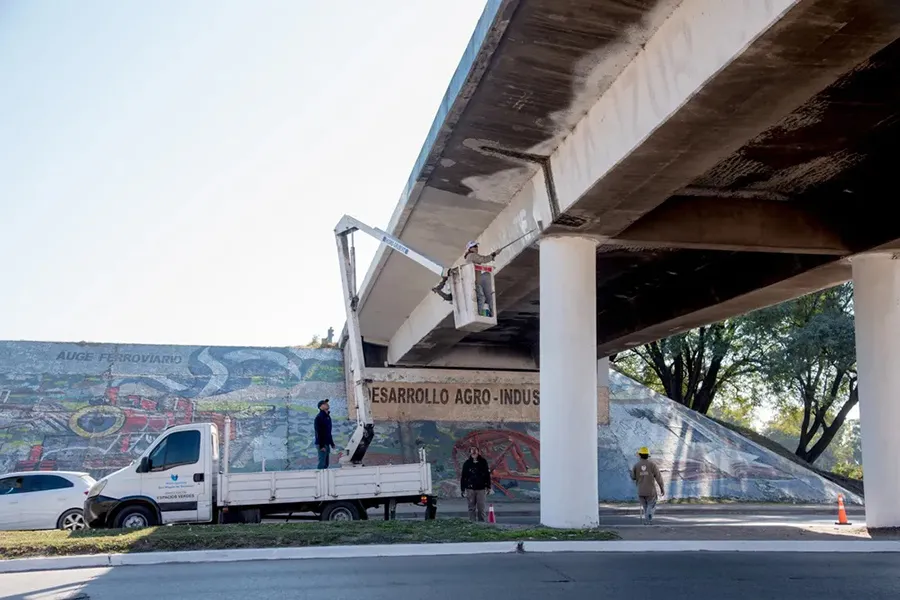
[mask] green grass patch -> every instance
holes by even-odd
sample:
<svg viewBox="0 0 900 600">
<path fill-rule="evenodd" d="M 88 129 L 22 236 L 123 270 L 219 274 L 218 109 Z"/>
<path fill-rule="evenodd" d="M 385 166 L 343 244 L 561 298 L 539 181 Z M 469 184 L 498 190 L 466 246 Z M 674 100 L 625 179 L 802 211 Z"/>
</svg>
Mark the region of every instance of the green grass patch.
<svg viewBox="0 0 900 600">
<path fill-rule="evenodd" d="M 300 547 L 339 545 L 510 541 L 615 540 L 620 538 L 615 533 L 601 530 L 559 530 L 536 526 L 500 526 L 473 523 L 462 519 L 443 519 L 432 521 L 405 521 L 308 522 L 285 524 L 234 525 L 186 525 L 150 528 L 139 530 L 89 530 L 77 532 L 51 531 L 27 532 L 0 532 L 0 559 L 7 559 L 42 556 L 249 548 Z"/>
</svg>

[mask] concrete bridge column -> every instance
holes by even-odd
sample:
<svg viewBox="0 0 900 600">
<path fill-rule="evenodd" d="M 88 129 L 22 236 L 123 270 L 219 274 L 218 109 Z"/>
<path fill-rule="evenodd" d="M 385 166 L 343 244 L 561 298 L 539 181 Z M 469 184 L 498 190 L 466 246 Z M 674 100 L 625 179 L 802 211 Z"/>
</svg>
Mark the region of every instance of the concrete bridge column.
<svg viewBox="0 0 900 600">
<path fill-rule="evenodd" d="M 861 432 L 865 481 L 866 523 L 869 528 L 887 528 L 900 527 L 900 460 L 900 436 L 897 432 L 900 427 L 900 319 L 900 260 L 893 254 L 873 254 L 852 258 L 857 359 L 859 383 Z"/>
<path fill-rule="evenodd" d="M 596 241 L 575 237 L 548 237 L 540 241 L 540 393 L 541 523 L 552 528 L 593 527 L 599 526 L 598 499 L 597 415 L 598 405 L 596 338 Z"/>
<path fill-rule="evenodd" d="M 598 384 L 598 425 L 607 426 L 610 424 L 610 394 L 609 385 L 610 381 L 609 370 L 609 357 L 598 358 L 597 364 Z"/>
</svg>

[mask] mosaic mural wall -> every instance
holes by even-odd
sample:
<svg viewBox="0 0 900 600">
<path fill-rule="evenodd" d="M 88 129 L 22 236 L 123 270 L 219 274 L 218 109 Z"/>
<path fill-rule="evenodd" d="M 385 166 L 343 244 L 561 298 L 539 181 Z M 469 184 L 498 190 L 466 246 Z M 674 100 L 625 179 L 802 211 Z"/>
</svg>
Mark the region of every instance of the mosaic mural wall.
<svg viewBox="0 0 900 600">
<path fill-rule="evenodd" d="M 316 462 L 312 441 L 312 425 L 318 399 L 330 398 L 337 418 L 336 433 L 346 435 L 346 402 L 341 351 L 286 348 L 256 348 L 113 345 L 6 342 L 0 343 L 0 471 L 50 469 L 87 471 L 100 476 L 131 463 L 167 426 L 212 420 L 222 428 L 226 414 L 234 418 L 233 467 L 238 470 L 261 470 L 264 459 L 268 470 L 314 467 Z"/>
<path fill-rule="evenodd" d="M 324 349 L 160 346 L 18 342 L 0 342 L 0 473 L 21 470 L 85 470 L 98 477 L 131 463 L 167 426 L 209 420 L 222 427 L 226 414 L 233 418 L 232 470 L 254 471 L 315 468 L 312 427 L 318 399 L 330 398 L 336 439 L 339 448 L 354 427 L 348 418 L 341 351 Z M 599 497 L 605 501 L 633 500 L 635 492 L 627 474 L 637 448 L 648 444 L 663 470 L 671 497 L 708 497 L 760 501 L 832 502 L 840 491 L 852 503 L 859 499 L 811 473 L 614 372 L 610 376 L 610 426 L 598 428 L 600 476 Z M 458 498 L 459 469 L 470 444 L 482 446 L 493 467 L 496 493 L 509 500 L 533 500 L 539 497 L 539 428 L 537 423 L 474 423 L 431 421 L 377 422 L 376 436 L 367 454 L 367 465 L 416 461 L 418 447 L 426 448 L 439 495 Z"/>
</svg>

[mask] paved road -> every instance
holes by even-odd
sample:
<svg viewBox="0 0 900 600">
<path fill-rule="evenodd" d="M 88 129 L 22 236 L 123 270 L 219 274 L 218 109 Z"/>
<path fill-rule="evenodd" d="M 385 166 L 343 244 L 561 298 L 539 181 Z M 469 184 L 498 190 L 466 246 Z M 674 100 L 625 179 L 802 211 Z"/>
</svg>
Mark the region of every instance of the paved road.
<svg viewBox="0 0 900 600">
<path fill-rule="evenodd" d="M 163 598 L 207 600 L 343 600 L 396 600 L 400 598 L 421 598 L 431 600 L 471 600 L 505 598 L 528 600 L 601 598 L 609 600 L 794 600 L 801 598 L 850 598 L 862 600 L 900 597 L 900 554 L 784 554 L 674 553 L 670 554 L 544 554 L 289 561 L 130 567 L 0 575 L 0 598 L 14 600 L 122 600 L 156 600 Z"/>
</svg>

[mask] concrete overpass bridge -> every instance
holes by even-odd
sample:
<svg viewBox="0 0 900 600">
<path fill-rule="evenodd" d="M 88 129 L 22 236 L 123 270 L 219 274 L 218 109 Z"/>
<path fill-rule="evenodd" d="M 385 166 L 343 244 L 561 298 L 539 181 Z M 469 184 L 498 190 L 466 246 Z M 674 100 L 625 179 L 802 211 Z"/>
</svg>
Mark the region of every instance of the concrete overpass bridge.
<svg viewBox="0 0 900 600">
<path fill-rule="evenodd" d="M 900 526 L 900 468 L 878 457 L 900 453 L 900 441 L 887 442 L 900 411 L 891 394 L 900 384 L 890 365 L 900 363 L 900 345 L 883 334 L 900 326 L 900 271 L 892 251 L 900 248 L 900 220 L 893 213 L 900 111 L 900 2 L 883 0 L 490 0 L 457 69 L 387 230 L 420 251 L 447 265 L 460 261 L 466 240 L 479 239 L 483 251 L 502 246 L 543 223 L 539 243 L 528 237 L 504 250 L 496 259 L 497 326 L 475 334 L 454 328 L 451 306 L 430 292 L 436 278 L 388 249 L 380 250 L 367 273 L 360 292 L 360 320 L 369 366 L 459 367 L 489 369 L 541 369 L 542 464 L 554 465 L 556 446 L 583 449 L 586 463 L 557 474 L 548 466 L 542 476 L 542 520 L 549 525 L 596 523 L 596 456 L 590 464 L 591 420 L 596 415 L 597 359 L 647 342 L 855 279 L 862 422 L 867 472 L 889 472 L 866 487 L 870 527 Z"/>
</svg>

